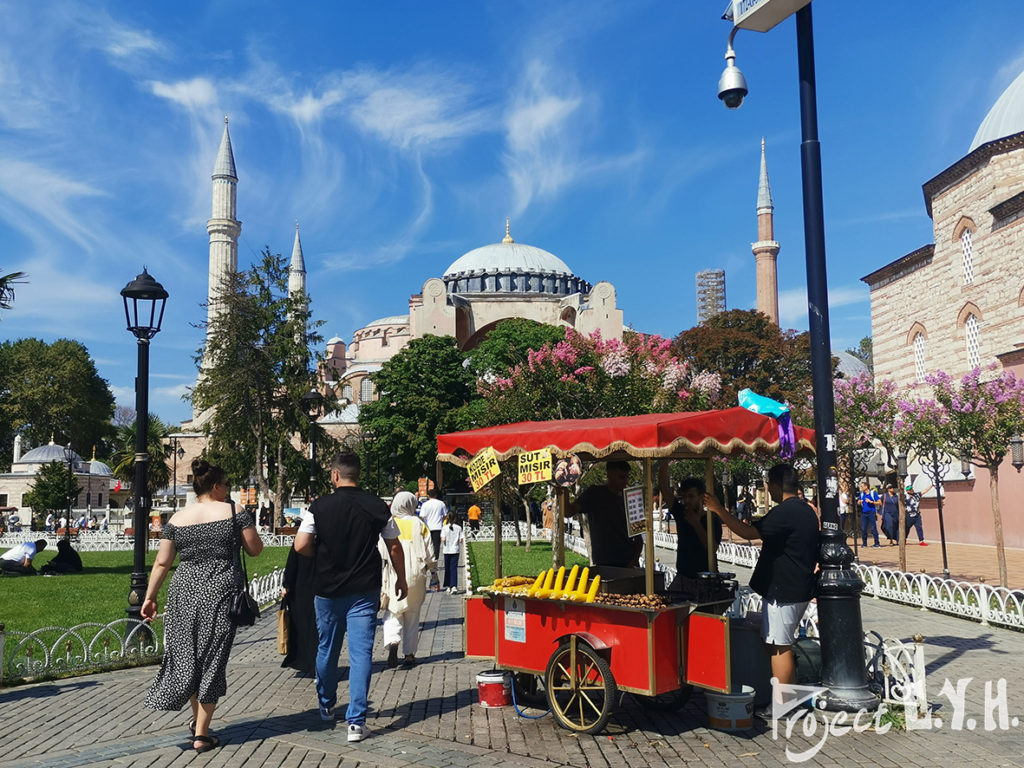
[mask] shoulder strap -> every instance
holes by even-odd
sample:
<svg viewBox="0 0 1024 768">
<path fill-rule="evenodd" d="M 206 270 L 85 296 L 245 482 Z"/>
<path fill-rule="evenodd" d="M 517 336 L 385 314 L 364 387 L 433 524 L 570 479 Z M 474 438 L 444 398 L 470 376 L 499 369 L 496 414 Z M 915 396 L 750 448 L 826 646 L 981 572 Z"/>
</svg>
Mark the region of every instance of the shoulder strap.
<svg viewBox="0 0 1024 768">
<path fill-rule="evenodd" d="M 232 514 L 232 526 L 233 534 L 235 538 L 234 555 L 235 562 L 238 569 L 238 573 L 242 578 L 242 583 L 247 591 L 249 582 L 244 554 L 242 546 L 241 531 L 238 525 L 236 513 L 235 504 L 233 500 L 229 500 Z"/>
</svg>

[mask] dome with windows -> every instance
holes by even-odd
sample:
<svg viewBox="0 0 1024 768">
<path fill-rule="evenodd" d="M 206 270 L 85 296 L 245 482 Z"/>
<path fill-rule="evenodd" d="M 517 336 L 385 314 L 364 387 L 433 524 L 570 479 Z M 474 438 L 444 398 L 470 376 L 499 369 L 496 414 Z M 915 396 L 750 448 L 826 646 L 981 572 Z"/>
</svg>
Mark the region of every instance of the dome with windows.
<svg viewBox="0 0 1024 768">
<path fill-rule="evenodd" d="M 969 148 L 970 153 L 984 144 L 999 139 L 1024 131 L 1024 71 L 1006 88 L 992 107 L 982 122 Z"/>
<path fill-rule="evenodd" d="M 12 472 L 34 472 L 40 467 L 55 461 L 63 463 L 67 463 L 70 459 L 76 472 L 87 472 L 88 470 L 82 458 L 73 450 L 67 453 L 65 447 L 57 444 L 51 439 L 50 443 L 30 450 L 23 454 L 18 461 L 13 463 Z"/>
<path fill-rule="evenodd" d="M 574 275 L 566 263 L 552 253 L 537 247 L 515 242 L 511 236 L 507 222 L 505 236 L 501 242 L 483 246 L 467 252 L 449 266 L 442 277 L 450 293 L 466 294 L 521 293 L 536 293 L 562 295 L 589 292 L 592 285 Z"/>
</svg>

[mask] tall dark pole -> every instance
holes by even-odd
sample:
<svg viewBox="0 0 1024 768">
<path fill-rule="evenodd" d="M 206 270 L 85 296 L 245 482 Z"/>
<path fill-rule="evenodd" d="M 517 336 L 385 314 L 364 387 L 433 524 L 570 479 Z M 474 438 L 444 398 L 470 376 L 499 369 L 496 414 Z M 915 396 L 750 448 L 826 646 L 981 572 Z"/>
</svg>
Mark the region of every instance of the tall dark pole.
<svg viewBox="0 0 1024 768">
<path fill-rule="evenodd" d="M 316 496 L 317 471 L 316 446 L 316 439 L 315 428 L 316 422 L 314 417 L 310 423 L 310 465 L 309 469 L 310 473 L 309 487 L 310 489 L 310 501 L 312 502 Z"/>
<path fill-rule="evenodd" d="M 863 629 L 859 600 L 864 584 L 851 566 L 853 555 L 839 526 L 837 502 L 838 484 L 824 228 L 821 159 L 818 137 L 811 5 L 807 5 L 796 13 L 802 139 L 801 154 L 807 281 L 818 483 L 822 526 L 817 604 L 822 652 L 822 685 L 830 690 L 818 699 L 818 706 L 828 710 L 853 711 L 877 706 L 878 699 L 867 687 L 863 647 Z"/>
<path fill-rule="evenodd" d="M 75 490 L 75 483 L 73 469 L 73 451 L 70 440 L 65 448 L 68 461 L 68 492 L 67 513 L 65 529 L 65 539 L 70 541 L 71 520 L 74 500 L 76 495 Z"/>
<path fill-rule="evenodd" d="M 136 395 L 136 431 L 134 477 L 134 554 L 127 613 L 132 621 L 129 625 L 129 632 L 136 621 L 141 621 L 141 608 L 148 585 L 145 562 L 148 539 L 148 520 L 150 501 L 147 492 L 148 453 L 147 449 L 148 415 L 149 338 L 138 338 L 138 365 L 135 385 Z"/>
<path fill-rule="evenodd" d="M 178 440 L 176 436 L 173 439 L 174 444 L 173 451 L 173 467 L 172 490 L 173 498 L 172 505 L 172 509 L 175 513 L 177 509 L 177 470 L 178 448 Z"/>
<path fill-rule="evenodd" d="M 949 465 L 941 462 L 938 448 L 933 446 L 931 450 L 931 478 L 936 492 L 937 508 L 940 530 L 940 537 L 943 565 L 943 572 L 946 579 L 951 578 L 948 565 L 943 513 L 943 497 L 942 482 L 948 470 Z"/>
</svg>

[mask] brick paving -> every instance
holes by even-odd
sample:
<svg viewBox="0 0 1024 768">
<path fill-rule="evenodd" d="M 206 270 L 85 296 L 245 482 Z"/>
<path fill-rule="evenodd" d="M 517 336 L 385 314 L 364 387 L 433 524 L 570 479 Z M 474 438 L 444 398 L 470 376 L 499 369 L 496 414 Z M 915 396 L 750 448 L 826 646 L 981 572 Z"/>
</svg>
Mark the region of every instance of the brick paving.
<svg viewBox="0 0 1024 768">
<path fill-rule="evenodd" d="M 281 669 L 275 651 L 273 614 L 239 633 L 229 671 L 229 688 L 213 723 L 225 746 L 204 755 L 193 755 L 185 727 L 189 712 L 167 713 L 142 709 L 141 702 L 155 672 L 152 666 L 0 690 L 0 768 L 93 766 L 161 768 L 194 764 L 270 768 L 348 766 L 463 768 L 478 766 L 617 768 L 621 766 L 751 766 L 790 764 L 786 749 L 801 753 L 821 741 L 825 731 L 820 722 L 809 736 L 798 732 L 788 739 L 759 724 L 751 733 L 731 734 L 707 728 L 702 694 L 695 694 L 678 714 L 646 710 L 626 694 L 603 735 L 580 737 L 558 727 L 550 716 L 529 721 L 509 709 L 482 709 L 477 703 L 475 677 L 487 664 L 462 658 L 462 598 L 438 593 L 427 595 L 418 665 L 410 670 L 385 670 L 379 632 L 368 722 L 375 734 L 364 742 L 348 745 L 344 723 L 324 724 L 317 717 L 312 681 Z M 829 733 L 810 764 L 828 766 L 1024 766 L 1024 634 L 871 599 L 861 601 L 865 627 L 888 637 L 906 638 L 919 633 L 925 637 L 929 695 L 946 721 L 952 714 L 948 700 L 939 694 L 945 680 L 972 678 L 966 689 L 966 721 L 977 720 L 975 731 L 942 728 L 929 732 Z M 1008 729 L 984 733 L 985 682 L 1007 679 Z M 343 681 L 339 709 L 345 705 Z"/>
</svg>

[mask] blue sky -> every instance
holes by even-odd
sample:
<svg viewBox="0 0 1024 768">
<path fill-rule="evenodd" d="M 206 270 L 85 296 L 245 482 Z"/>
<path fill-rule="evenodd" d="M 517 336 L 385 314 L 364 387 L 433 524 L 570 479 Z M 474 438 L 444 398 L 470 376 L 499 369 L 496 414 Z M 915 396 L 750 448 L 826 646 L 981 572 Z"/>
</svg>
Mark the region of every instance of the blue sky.
<svg viewBox="0 0 1024 768">
<path fill-rule="evenodd" d="M 611 280 L 629 326 L 671 336 L 696 322 L 694 272 L 725 267 L 729 307 L 753 307 L 755 213 L 760 141 L 765 136 L 774 202 L 782 319 L 784 326 L 806 329 L 795 26 L 792 18 L 767 34 L 740 31 L 735 47 L 751 93 L 740 111 L 728 112 L 715 97 L 728 31 L 723 1 L 339 3 L 180 0 L 176 3 L 0 2 L 0 271 L 23 270 L 31 276 L 0 321 L 0 338 L 76 338 L 88 347 L 121 404 L 134 404 L 135 343 L 124 327 L 119 290 L 145 266 L 170 292 L 164 327 L 152 345 L 152 409 L 171 422 L 189 417 L 181 395 L 193 381 L 207 281 L 211 174 L 225 114 L 229 115 L 239 181 L 240 266 L 247 266 L 265 245 L 288 255 L 299 220 L 313 309 L 325 335 L 345 338 L 374 318 L 407 312 L 408 297 L 467 250 L 500 240 L 509 215 L 515 240 L 550 250 L 588 281 Z M 933 239 L 920 185 L 964 155 L 979 124 L 997 97 L 1024 67 L 1024 34 L 995 0 L 915 2 L 816 0 L 814 7 L 833 349 L 847 348 L 871 332 L 867 287 L 858 278 Z"/>
</svg>

